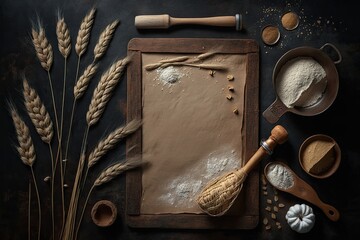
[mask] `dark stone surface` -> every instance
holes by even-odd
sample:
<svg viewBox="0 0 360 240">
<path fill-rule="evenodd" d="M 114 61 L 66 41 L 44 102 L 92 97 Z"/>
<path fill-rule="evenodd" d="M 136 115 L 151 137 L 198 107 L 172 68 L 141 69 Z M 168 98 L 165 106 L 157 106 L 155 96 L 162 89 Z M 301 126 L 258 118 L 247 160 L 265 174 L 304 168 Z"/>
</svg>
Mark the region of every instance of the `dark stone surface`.
<svg viewBox="0 0 360 240">
<path fill-rule="evenodd" d="M 304 239 L 352 239 L 360 235 L 360 178 L 359 149 L 355 139 L 359 133 L 357 112 L 360 108 L 359 55 L 360 46 L 359 13 L 356 6 L 343 1 L 299 1 L 247 1 L 228 0 L 168 1 L 155 0 L 147 1 L 113 0 L 93 1 L 66 0 L 62 1 L 48 0 L 2 0 L 0 4 L 0 27 L 1 37 L 0 58 L 0 163 L 0 239 L 27 239 L 28 184 L 31 179 L 30 170 L 21 163 L 14 146 L 17 142 L 12 122 L 7 110 L 7 102 L 11 100 L 18 109 L 25 122 L 29 125 L 38 157 L 34 166 L 43 206 L 42 239 L 51 239 L 50 198 L 50 186 L 42 180 L 51 172 L 48 146 L 41 142 L 33 127 L 22 103 L 21 82 L 24 73 L 29 82 L 38 92 L 52 116 L 52 107 L 46 72 L 42 69 L 34 53 L 30 38 L 31 26 L 40 20 L 45 28 L 48 38 L 54 49 L 54 65 L 51 71 L 58 106 L 60 106 L 63 68 L 63 59 L 57 50 L 55 30 L 57 10 L 62 13 L 70 29 L 73 44 L 81 21 L 89 9 L 95 5 L 97 11 L 88 50 L 81 61 L 82 69 L 92 61 L 92 51 L 99 34 L 106 25 L 117 18 L 121 21 L 106 55 L 100 62 L 100 68 L 84 97 L 78 102 L 66 181 L 71 187 L 85 124 L 84 118 L 93 90 L 100 75 L 116 58 L 125 57 L 129 40 L 135 37 L 152 37 L 249 38 L 258 40 L 260 49 L 260 138 L 267 136 L 274 125 L 267 122 L 261 114 L 276 99 L 272 83 L 272 71 L 278 59 L 287 51 L 297 46 L 308 46 L 319 48 L 327 42 L 334 44 L 341 52 L 343 59 L 336 67 L 339 75 L 340 85 L 337 98 L 330 108 L 317 116 L 305 117 L 287 113 L 276 123 L 284 126 L 289 131 L 289 140 L 275 151 L 274 155 L 261 163 L 263 167 L 269 160 L 280 159 L 286 161 L 296 173 L 315 188 L 322 200 L 336 207 L 341 215 L 339 222 L 332 222 L 315 206 L 316 225 L 310 233 L 298 234 L 290 229 L 284 220 L 286 209 L 281 210 L 278 216 L 283 228 L 266 231 L 261 222 L 256 229 L 239 231 L 196 230 L 130 229 L 125 224 L 125 180 L 124 175 L 94 191 L 90 198 L 78 239 Z M 338 142 L 342 151 L 342 161 L 339 169 L 331 178 L 321 180 L 310 177 L 303 172 L 297 160 L 297 152 L 303 140 L 309 136 L 318 133 L 330 135 Z M 196 26 L 179 26 L 164 30 L 137 30 L 134 25 L 135 15 L 167 13 L 175 17 L 193 17 L 244 14 L 244 31 L 238 32 L 231 28 Z M 88 144 L 90 149 L 104 135 L 125 121 L 126 101 L 126 76 L 124 76 L 107 107 L 100 122 L 90 130 Z M 99 228 L 92 223 L 89 216 L 92 205 L 100 199 L 110 199 L 116 203 L 119 215 L 114 225 L 108 228 Z M 95 179 L 101 169 L 113 162 L 120 161 L 124 158 L 125 143 L 121 143 L 107 155 L 97 168 L 89 172 L 89 182 Z M 264 45 L 260 38 L 261 28 L 268 24 L 278 25 L 282 36 L 277 45 L 270 47 Z M 301 18 L 299 27 L 292 31 L 287 31 L 281 27 L 280 16 L 288 10 L 296 11 Z M 71 93 L 75 75 L 77 57 L 73 47 L 68 63 L 68 81 L 67 90 Z M 37 237 L 37 209 L 36 196 L 32 185 L 31 240 Z M 287 207 L 305 201 L 281 192 L 279 198 Z M 60 202 L 56 201 L 57 233 L 61 224 L 61 211 Z M 265 216 L 266 198 L 261 194 L 260 219 Z M 67 120 L 71 112 L 70 104 L 66 104 L 65 115 Z M 66 201 L 71 193 L 69 187 L 66 191 Z M 72 96 L 67 94 L 67 103 L 72 102 Z M 68 130 L 69 122 L 65 121 L 64 130 Z"/>
</svg>

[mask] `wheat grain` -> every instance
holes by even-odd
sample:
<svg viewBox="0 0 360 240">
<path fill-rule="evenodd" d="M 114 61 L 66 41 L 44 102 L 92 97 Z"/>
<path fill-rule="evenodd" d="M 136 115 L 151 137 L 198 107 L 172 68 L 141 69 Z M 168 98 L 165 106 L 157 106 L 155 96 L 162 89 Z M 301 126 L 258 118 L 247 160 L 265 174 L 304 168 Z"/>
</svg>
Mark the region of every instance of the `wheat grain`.
<svg viewBox="0 0 360 240">
<path fill-rule="evenodd" d="M 102 76 L 97 86 L 94 91 L 92 99 L 87 112 L 86 118 L 88 126 L 94 125 L 100 118 L 104 110 L 105 110 L 106 104 L 110 99 L 113 91 L 115 87 L 119 81 L 123 73 L 126 66 L 130 61 L 130 57 L 125 57 L 125 58 L 118 60 L 114 63 L 111 66 Z"/>
<path fill-rule="evenodd" d="M 141 121 L 139 120 L 133 120 L 127 124 L 116 129 L 112 132 L 109 135 L 99 142 L 92 152 L 89 155 L 88 164 L 88 168 L 90 168 L 96 164 L 102 156 L 103 156 L 117 144 L 120 140 L 133 133 L 141 126 Z"/>
<path fill-rule="evenodd" d="M 24 77 L 23 82 L 23 92 L 25 103 L 26 108 L 31 120 L 33 123 L 37 132 L 45 143 L 50 143 L 52 139 L 53 135 L 53 124 L 50 117 L 48 112 L 47 112 L 45 107 L 36 91 L 30 87 L 26 79 Z"/>
<path fill-rule="evenodd" d="M 79 57 L 84 54 L 88 45 L 90 38 L 90 34 L 93 24 L 96 10 L 94 9 L 96 8 L 92 8 L 86 15 L 83 19 L 80 26 L 78 33 L 76 42 L 75 49 L 76 52 Z"/>
<path fill-rule="evenodd" d="M 44 28 L 39 24 L 38 29 L 32 28 L 32 41 L 36 51 L 37 56 L 40 62 L 42 67 L 47 71 L 49 71 L 52 65 L 53 61 L 53 53 L 51 44 L 48 41 L 46 37 Z"/>
<path fill-rule="evenodd" d="M 82 74 L 74 87 L 74 98 L 77 100 L 82 97 L 86 90 L 90 82 L 90 81 L 95 74 L 99 65 L 92 63 L 84 70 L 84 73 Z"/>
<path fill-rule="evenodd" d="M 10 106 L 11 115 L 12 117 L 16 132 L 18 143 L 17 150 L 23 163 L 28 166 L 32 167 L 33 164 L 36 158 L 36 155 L 35 150 L 29 129 L 25 123 L 20 117 L 16 109 L 12 106 Z"/>
<path fill-rule="evenodd" d="M 94 56 L 95 60 L 101 58 L 105 53 L 107 49 L 115 31 L 119 23 L 119 20 L 115 20 L 115 21 L 108 25 L 102 32 L 99 37 L 99 39 L 94 49 Z"/>
<path fill-rule="evenodd" d="M 94 186 L 99 186 L 112 180 L 119 175 L 124 172 L 131 169 L 138 167 L 144 163 L 140 157 L 134 157 L 124 162 L 118 163 L 111 166 L 104 170 L 94 182 Z"/>
<path fill-rule="evenodd" d="M 71 42 L 69 30 L 66 23 L 65 24 L 64 18 L 59 16 L 58 19 L 56 28 L 56 32 L 58 41 L 58 46 L 60 53 L 64 56 L 62 57 L 67 58 L 70 53 L 71 47 Z"/>
</svg>

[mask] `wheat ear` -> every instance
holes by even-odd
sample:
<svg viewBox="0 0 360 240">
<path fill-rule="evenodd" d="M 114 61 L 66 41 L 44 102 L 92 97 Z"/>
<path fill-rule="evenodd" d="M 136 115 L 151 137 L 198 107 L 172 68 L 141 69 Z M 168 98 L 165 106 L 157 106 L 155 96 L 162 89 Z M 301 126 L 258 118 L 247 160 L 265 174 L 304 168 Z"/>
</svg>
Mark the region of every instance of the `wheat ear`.
<svg viewBox="0 0 360 240">
<path fill-rule="evenodd" d="M 83 55 L 87 48 L 90 38 L 90 34 L 93 24 L 96 10 L 94 9 L 96 8 L 92 8 L 86 15 L 83 19 L 80 26 L 78 33 L 76 42 L 75 46 L 75 50 L 77 54 L 80 58 L 81 55 Z"/>
<path fill-rule="evenodd" d="M 14 107 L 11 106 L 11 113 L 15 128 L 19 145 L 17 148 L 19 154 L 21 159 L 24 164 L 29 166 L 32 167 L 36 157 L 35 149 L 31 138 L 29 129 L 25 123 L 20 117 Z"/>
<path fill-rule="evenodd" d="M 34 183 L 37 196 L 38 208 L 38 240 L 40 240 L 41 232 L 41 206 L 39 193 L 37 184 L 35 176 L 33 169 L 33 165 L 35 161 L 36 157 L 35 149 L 33 143 L 30 133 L 29 129 L 25 123 L 20 117 L 17 111 L 14 106 L 11 104 L 9 105 L 12 119 L 15 127 L 18 143 L 17 150 L 22 161 L 26 165 L 30 167 L 32 176 Z"/>
<path fill-rule="evenodd" d="M 119 127 L 112 132 L 97 144 L 97 145 L 94 149 L 89 155 L 88 164 L 88 168 L 90 168 L 96 164 L 102 156 L 103 156 L 117 144 L 120 140 L 133 133 L 141 126 L 141 121 L 139 120 L 133 120 L 124 126 Z"/>
<path fill-rule="evenodd" d="M 125 68 L 130 61 L 130 57 L 126 57 L 123 59 L 121 59 L 112 64 L 110 68 L 102 75 L 100 80 L 97 86 L 94 91 L 92 99 L 88 109 L 86 117 L 87 123 L 89 127 L 97 123 L 105 109 L 107 103 L 110 99 L 113 91 L 115 87 L 119 81 L 123 73 Z"/>
<path fill-rule="evenodd" d="M 94 186 L 99 186 L 112 180 L 116 177 L 122 173 L 126 171 L 137 167 L 144 163 L 140 157 L 135 157 L 124 162 L 118 163 L 111 166 L 104 170 L 94 182 Z"/>
<path fill-rule="evenodd" d="M 51 44 L 49 42 L 46 37 L 44 28 L 39 24 L 38 29 L 39 30 L 35 30 L 35 28 L 32 28 L 32 41 L 36 51 L 37 56 L 40 62 L 42 67 L 47 71 L 49 71 L 52 65 L 53 61 L 53 52 Z"/>
<path fill-rule="evenodd" d="M 35 89 L 31 88 L 28 83 L 24 77 L 23 82 L 23 92 L 25 103 L 26 108 L 31 120 L 34 124 L 35 128 L 42 140 L 46 143 L 50 143 L 52 139 L 53 135 L 53 124 L 51 120 L 50 116 Z"/>
<path fill-rule="evenodd" d="M 71 42 L 70 33 L 67 25 L 65 22 L 64 18 L 58 15 L 58 19 L 56 28 L 56 32 L 58 41 L 58 46 L 60 53 L 64 56 L 62 57 L 66 58 L 69 56 L 71 48 Z"/>
<path fill-rule="evenodd" d="M 53 53 L 52 48 L 45 35 L 45 31 L 39 22 L 38 30 L 39 29 L 38 31 L 33 28 L 32 29 L 32 41 L 37 55 L 42 67 L 47 71 L 49 82 L 51 92 L 53 107 L 55 118 L 56 127 L 58 135 L 58 139 L 60 140 L 59 131 L 59 127 L 57 115 L 57 110 L 54 95 L 51 77 L 50 73 L 50 69 L 52 65 L 53 61 Z"/>
<path fill-rule="evenodd" d="M 90 82 L 90 81 L 95 74 L 98 68 L 98 65 L 93 63 L 89 64 L 91 65 L 88 65 L 84 72 L 80 77 L 76 83 L 76 84 L 74 87 L 74 98 L 77 100 L 82 97 L 86 90 Z"/>
<path fill-rule="evenodd" d="M 95 60 L 96 60 L 102 57 L 105 53 L 107 49 L 115 31 L 119 23 L 119 20 L 115 20 L 115 21 L 108 25 L 102 32 L 99 37 L 99 39 L 94 49 L 94 56 Z"/>
</svg>

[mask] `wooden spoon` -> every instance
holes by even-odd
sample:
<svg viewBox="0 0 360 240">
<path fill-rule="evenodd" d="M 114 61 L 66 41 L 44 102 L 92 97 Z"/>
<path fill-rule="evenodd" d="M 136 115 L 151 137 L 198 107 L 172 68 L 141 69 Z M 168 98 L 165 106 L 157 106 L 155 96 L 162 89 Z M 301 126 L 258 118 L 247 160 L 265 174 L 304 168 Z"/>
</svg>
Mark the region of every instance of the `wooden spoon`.
<svg viewBox="0 0 360 240">
<path fill-rule="evenodd" d="M 313 204 L 321 209 L 330 220 L 335 221 L 339 219 L 340 215 L 337 209 L 332 206 L 321 201 L 316 191 L 307 183 L 299 177 L 285 164 L 281 162 L 275 161 L 267 164 L 264 169 L 264 174 L 268 181 L 276 188 L 281 191 L 287 192 L 295 196 L 305 200 Z M 293 179 L 293 183 L 291 187 L 286 188 L 272 184 L 272 180 L 268 178 L 268 171 L 270 166 L 275 164 L 279 164 L 286 168 L 286 172 L 287 170 L 290 176 L 291 175 Z"/>
</svg>

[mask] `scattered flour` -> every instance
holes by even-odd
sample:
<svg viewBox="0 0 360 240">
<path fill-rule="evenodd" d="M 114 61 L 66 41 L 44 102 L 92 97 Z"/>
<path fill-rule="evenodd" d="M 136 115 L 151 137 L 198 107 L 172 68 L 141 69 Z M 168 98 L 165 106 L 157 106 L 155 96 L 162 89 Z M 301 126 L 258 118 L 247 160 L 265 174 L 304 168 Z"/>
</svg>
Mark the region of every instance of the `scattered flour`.
<svg viewBox="0 0 360 240">
<path fill-rule="evenodd" d="M 167 185 L 166 194 L 159 196 L 159 201 L 165 205 L 170 205 L 176 208 L 190 208 L 196 205 L 196 196 L 206 184 L 223 173 L 239 168 L 242 161 L 235 151 L 228 148 L 225 148 L 211 153 L 207 157 L 200 161 L 186 173 L 175 178 Z"/>
<path fill-rule="evenodd" d="M 157 71 L 160 80 L 165 84 L 173 84 L 175 83 L 185 75 L 179 71 L 175 67 L 171 66 L 168 67 L 164 68 L 158 68 Z"/>
<path fill-rule="evenodd" d="M 291 108 L 296 106 L 301 107 L 307 107 L 312 105 L 318 102 L 322 97 L 326 87 L 327 83 L 325 70 L 323 68 L 318 62 L 313 59 L 309 57 L 298 57 L 289 61 L 283 65 L 278 74 L 276 80 L 276 90 L 278 95 L 281 100 L 287 107 Z"/>
</svg>

